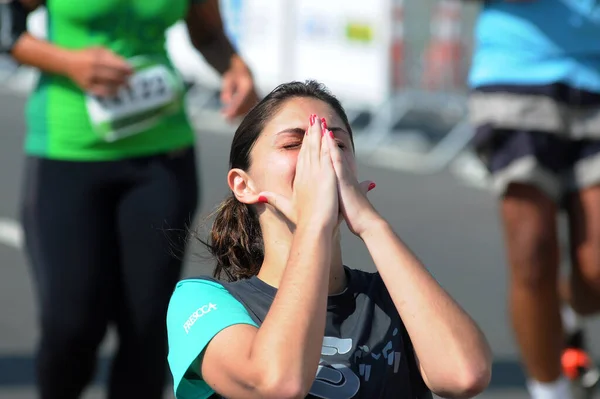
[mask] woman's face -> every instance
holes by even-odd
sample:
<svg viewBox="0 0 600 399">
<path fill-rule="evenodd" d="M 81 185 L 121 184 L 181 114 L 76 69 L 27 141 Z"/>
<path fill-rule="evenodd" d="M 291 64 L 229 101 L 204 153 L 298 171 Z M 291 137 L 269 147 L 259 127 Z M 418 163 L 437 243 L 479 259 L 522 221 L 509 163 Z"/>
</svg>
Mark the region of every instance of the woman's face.
<svg viewBox="0 0 600 399">
<path fill-rule="evenodd" d="M 302 142 L 305 137 L 305 133 L 309 126 L 309 116 L 314 113 L 320 118 L 326 118 L 327 128 L 334 133 L 336 140 L 353 172 L 356 176 L 356 165 L 350 135 L 341 119 L 327 103 L 313 98 L 295 98 L 287 101 L 280 110 L 265 126 L 254 146 L 250 155 L 251 166 L 247 172 L 254 185 L 254 189 L 259 191 L 270 191 L 291 198 L 293 190 L 296 171 L 297 159 Z"/>
</svg>

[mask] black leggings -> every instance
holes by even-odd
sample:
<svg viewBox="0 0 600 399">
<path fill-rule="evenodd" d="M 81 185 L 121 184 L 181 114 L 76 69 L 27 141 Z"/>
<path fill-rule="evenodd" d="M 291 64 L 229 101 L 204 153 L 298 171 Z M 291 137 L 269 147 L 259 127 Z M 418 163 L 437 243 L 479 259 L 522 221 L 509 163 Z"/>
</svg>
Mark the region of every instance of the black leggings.
<svg viewBox="0 0 600 399">
<path fill-rule="evenodd" d="M 32 268 L 39 301 L 41 334 L 37 362 L 38 385 L 42 399 L 76 399 L 93 377 L 98 349 L 109 323 L 114 323 L 118 332 L 119 346 L 111 368 L 108 398 L 161 398 L 166 382 L 166 310 L 171 293 L 180 275 L 186 236 L 183 232 L 192 220 L 198 201 L 198 182 L 193 148 L 179 153 L 108 162 L 74 162 L 32 158 L 27 159 L 22 215 L 27 251 Z"/>
</svg>

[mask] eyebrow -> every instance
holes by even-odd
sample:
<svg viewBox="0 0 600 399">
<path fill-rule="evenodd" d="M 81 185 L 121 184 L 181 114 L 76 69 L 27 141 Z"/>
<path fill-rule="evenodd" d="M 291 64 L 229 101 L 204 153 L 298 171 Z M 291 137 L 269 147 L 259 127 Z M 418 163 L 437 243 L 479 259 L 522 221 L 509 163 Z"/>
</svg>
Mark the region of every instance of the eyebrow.
<svg viewBox="0 0 600 399">
<path fill-rule="evenodd" d="M 297 127 L 298 128 L 293 128 L 285 129 L 277 133 L 277 135 L 284 133 L 303 134 L 305 134 L 305 129 Z M 328 127 L 327 129 L 334 132 L 342 132 L 348 134 L 348 132 L 344 129 L 340 127 Z"/>
</svg>

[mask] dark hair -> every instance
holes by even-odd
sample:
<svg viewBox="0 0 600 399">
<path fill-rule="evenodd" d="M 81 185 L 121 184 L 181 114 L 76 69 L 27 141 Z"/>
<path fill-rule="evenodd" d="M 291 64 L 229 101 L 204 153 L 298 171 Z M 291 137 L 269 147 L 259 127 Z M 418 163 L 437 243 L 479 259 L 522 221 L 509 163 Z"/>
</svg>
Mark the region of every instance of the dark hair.
<svg viewBox="0 0 600 399">
<path fill-rule="evenodd" d="M 216 266 L 213 274 L 215 278 L 226 277 L 230 282 L 251 277 L 257 274 L 262 264 L 264 256 L 264 248 L 261 228 L 254 208 L 238 201 L 232 193 L 218 207 L 213 214 L 215 217 L 208 241 L 203 243 L 216 260 Z M 325 86 L 315 81 L 293 82 L 280 85 L 257 104 L 245 117 L 235 132 L 231 146 L 229 162 L 229 169 L 238 168 L 246 171 L 250 165 L 250 153 L 256 141 L 266 124 L 281 108 L 289 100 L 295 98 L 313 98 L 325 102 L 339 115 L 352 139 L 352 131 L 346 114 L 340 102 L 329 92 Z"/>
</svg>

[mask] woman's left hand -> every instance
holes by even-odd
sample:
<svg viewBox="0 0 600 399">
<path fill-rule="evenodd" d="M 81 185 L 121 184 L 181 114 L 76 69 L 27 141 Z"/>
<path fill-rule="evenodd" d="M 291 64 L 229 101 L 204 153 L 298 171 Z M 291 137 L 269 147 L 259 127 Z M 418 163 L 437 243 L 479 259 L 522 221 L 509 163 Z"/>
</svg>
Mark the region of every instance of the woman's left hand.
<svg viewBox="0 0 600 399">
<path fill-rule="evenodd" d="M 364 181 L 359 183 L 344 152 L 335 143 L 335 141 L 329 141 L 331 147 L 330 152 L 338 183 L 339 203 L 341 216 L 343 217 L 352 233 L 360 237 L 372 223 L 382 219 L 367 198 L 366 193 L 376 187 L 373 181 Z M 329 130 L 326 134 L 330 134 Z"/>
</svg>

